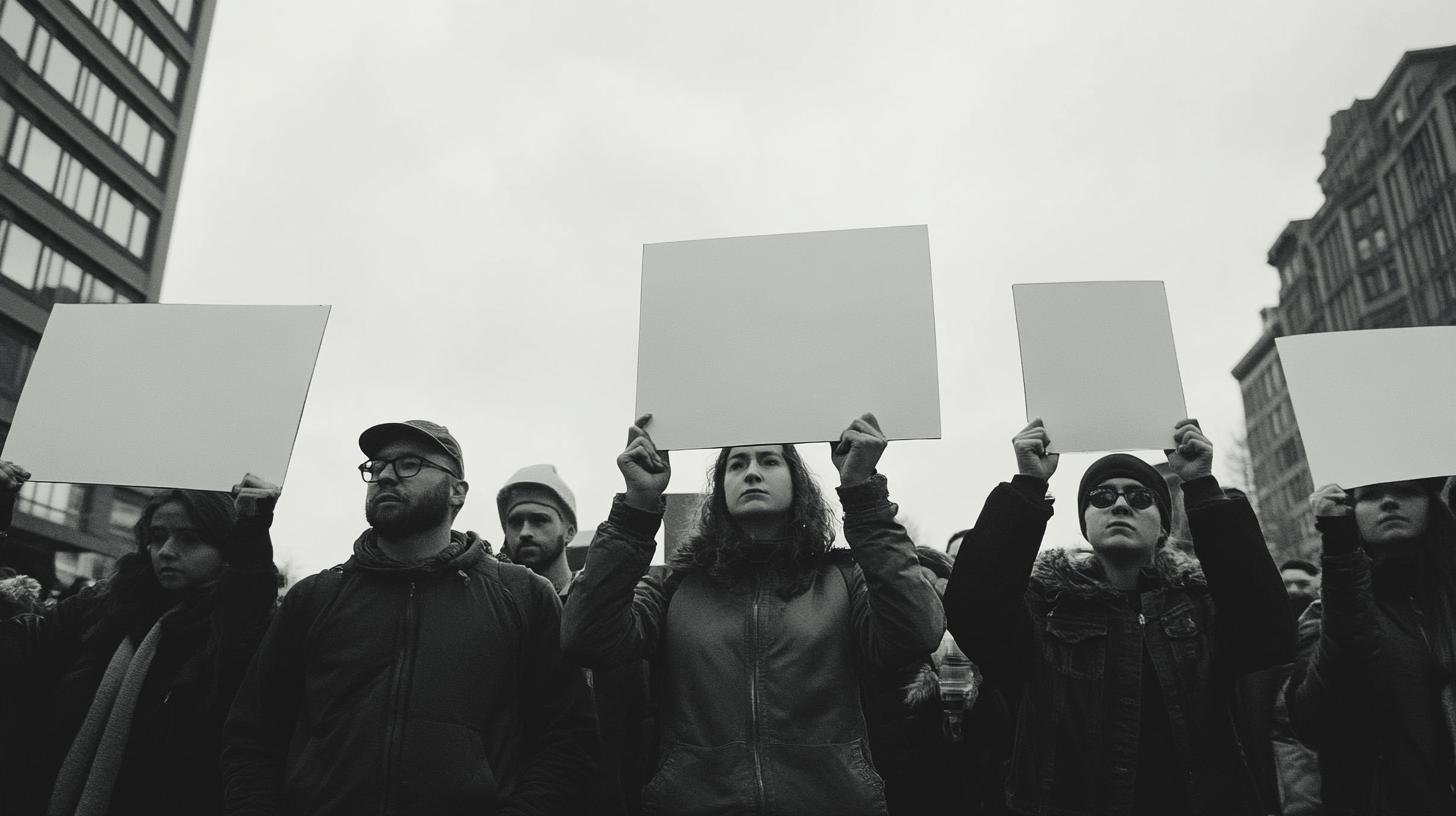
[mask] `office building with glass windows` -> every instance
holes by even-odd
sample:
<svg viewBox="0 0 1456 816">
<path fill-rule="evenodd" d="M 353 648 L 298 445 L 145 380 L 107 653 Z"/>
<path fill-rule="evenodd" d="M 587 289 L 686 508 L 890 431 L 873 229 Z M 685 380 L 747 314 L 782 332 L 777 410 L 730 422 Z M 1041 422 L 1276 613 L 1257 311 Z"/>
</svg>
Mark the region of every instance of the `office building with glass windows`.
<svg viewBox="0 0 1456 816">
<path fill-rule="evenodd" d="M 0 287 L 0 435 L 6 432 L 52 303 L 127 303 L 155 301 L 159 294 L 183 165 L 215 3 L 211 0 L 0 0 Z M 96 485 L 32 484 L 23 489 L 0 562 L 48 582 L 100 577 L 133 543 L 131 530 L 146 496 L 140 490 Z"/>
<path fill-rule="evenodd" d="M 1267 263 L 1279 272 L 1279 305 L 1263 310 L 1263 334 L 1232 371 L 1242 391 L 1256 505 L 1276 556 L 1308 558 L 1319 552 L 1320 542 L 1307 501 L 1313 486 L 1274 341 L 1282 335 L 1345 330 L 1456 324 L 1456 45 L 1406 52 L 1375 96 L 1334 114 L 1324 152 L 1326 166 L 1319 179 L 1325 201 L 1312 217 L 1287 224 L 1267 253 Z"/>
</svg>

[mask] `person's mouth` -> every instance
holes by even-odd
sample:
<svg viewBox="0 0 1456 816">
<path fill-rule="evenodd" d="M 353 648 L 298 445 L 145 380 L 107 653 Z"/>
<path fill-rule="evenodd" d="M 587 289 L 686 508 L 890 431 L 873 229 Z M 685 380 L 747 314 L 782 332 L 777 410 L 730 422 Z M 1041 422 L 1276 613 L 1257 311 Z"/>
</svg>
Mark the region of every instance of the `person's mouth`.
<svg viewBox="0 0 1456 816">
<path fill-rule="evenodd" d="M 1395 514 L 1388 514 L 1379 517 L 1378 524 L 1382 525 L 1394 523 L 1399 524 L 1409 524 L 1409 519 L 1401 515 Z"/>
<path fill-rule="evenodd" d="M 743 491 L 740 495 L 740 501 L 752 498 L 764 498 L 768 497 L 767 491 L 759 489 L 750 489 Z"/>
<path fill-rule="evenodd" d="M 1129 523 L 1121 521 L 1114 521 L 1107 525 L 1107 530 L 1120 530 L 1132 532 L 1135 528 Z"/>
</svg>

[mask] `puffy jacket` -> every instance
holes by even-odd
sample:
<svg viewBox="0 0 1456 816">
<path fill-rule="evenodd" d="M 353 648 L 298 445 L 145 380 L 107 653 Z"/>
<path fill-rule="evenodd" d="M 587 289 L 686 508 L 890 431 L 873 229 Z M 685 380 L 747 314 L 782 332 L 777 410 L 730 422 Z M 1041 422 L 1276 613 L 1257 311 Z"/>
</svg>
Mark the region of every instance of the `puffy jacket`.
<svg viewBox="0 0 1456 816">
<path fill-rule="evenodd" d="M 379 553 L 371 531 L 361 536 L 348 563 L 303 580 L 288 593 L 240 690 L 225 731 L 224 772 L 227 812 L 235 814 L 540 814 L 573 812 L 594 773 L 597 753 L 596 723 L 582 670 L 562 661 L 559 645 L 560 604 L 550 583 L 520 566 L 499 563 L 475 536 L 452 532 L 452 546 L 426 561 L 400 565 Z"/>
<path fill-rule="evenodd" d="M 588 666 L 610 665 L 633 659 L 654 658 L 662 684 L 657 688 L 662 749 L 658 769 L 643 793 L 644 813 L 876 814 L 885 812 L 883 785 L 869 755 L 859 684 L 869 670 L 895 667 L 935 650 L 945 627 L 936 591 L 919 569 L 912 543 L 895 517 L 882 476 L 838 490 L 845 510 L 844 531 L 858 568 L 844 569 L 836 563 L 838 551 L 816 565 L 805 590 L 784 598 L 785 575 L 764 569 L 744 584 L 730 587 L 696 571 L 665 580 L 647 572 L 661 515 L 630 507 L 618 496 L 607 522 L 599 528 L 565 611 L 562 642 L 569 655 Z"/>
<path fill-rule="evenodd" d="M 1262 814 L 1255 784 L 1236 738 L 1229 702 L 1237 675 L 1292 659 L 1293 631 L 1282 585 L 1247 500 L 1225 497 L 1211 476 L 1184 484 L 1189 523 L 1200 564 L 1172 547 L 1161 548 L 1138 596 L 1139 612 L 1129 604 L 1127 594 L 1106 583 L 1094 557 L 1053 550 L 1037 555 L 1052 508 L 1043 481 L 1018 476 L 1016 486 L 1004 483 L 993 491 L 959 553 L 944 601 L 952 635 L 991 682 L 1018 701 L 1015 745 L 1007 782 L 1009 806 L 1016 812 L 1042 814 L 1126 814 L 1135 812 L 1144 700 L 1162 699 L 1176 765 L 1184 771 L 1181 779 L 1152 781 L 1179 786 L 1193 814 Z M 1143 688 L 1148 660 L 1158 685 L 1152 696 Z"/>
<path fill-rule="evenodd" d="M 222 812 L 221 781 L 218 769 L 224 719 L 277 601 L 277 583 L 268 531 L 271 514 L 237 523 L 227 544 L 231 565 L 216 584 L 188 597 L 162 624 L 161 638 L 139 696 L 110 804 L 112 814 L 204 815 Z M 85 719 L 104 673 L 123 637 L 138 644 L 175 599 L 165 594 L 127 619 L 108 615 L 109 581 L 64 600 L 43 615 L 22 615 L 0 624 L 0 638 L 14 663 L 6 671 L 22 670 L 51 694 L 22 701 L 35 725 L 33 733 L 9 732 L 29 743 L 21 775 L 5 781 L 0 812 L 18 815 L 43 812 L 70 745 Z"/>
<path fill-rule="evenodd" d="M 1441 703 L 1443 675 L 1426 639 L 1436 634 L 1430 627 L 1434 610 L 1422 610 L 1417 587 L 1422 583 L 1418 559 L 1383 559 L 1377 566 L 1358 543 L 1359 533 L 1354 517 L 1316 519 L 1324 540 L 1322 595 L 1301 617 L 1299 632 L 1300 657 L 1286 687 L 1286 699 L 1295 735 L 1318 751 L 1323 804 L 1329 814 L 1424 814 L 1456 812 L 1449 717 Z"/>
</svg>

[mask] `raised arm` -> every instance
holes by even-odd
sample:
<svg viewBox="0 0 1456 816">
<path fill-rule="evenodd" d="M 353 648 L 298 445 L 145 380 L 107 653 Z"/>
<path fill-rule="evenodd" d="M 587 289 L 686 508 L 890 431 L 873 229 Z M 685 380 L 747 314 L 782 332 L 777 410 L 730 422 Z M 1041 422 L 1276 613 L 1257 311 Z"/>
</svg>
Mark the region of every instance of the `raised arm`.
<svg viewBox="0 0 1456 816">
<path fill-rule="evenodd" d="M 1299 657 L 1286 687 L 1286 698 L 1293 730 L 1299 739 L 1317 747 L 1328 741 L 1327 729 L 1346 720 L 1333 714 L 1366 710 L 1372 674 L 1370 670 L 1378 657 L 1378 627 L 1371 577 L 1371 560 L 1360 546 L 1359 531 L 1346 493 L 1336 485 L 1326 485 L 1312 495 L 1310 501 L 1323 542 L 1321 600 L 1307 611 L 1299 626 Z"/>
<path fill-rule="evenodd" d="M 889 669 L 929 654 L 938 647 L 945 628 L 943 609 L 934 587 L 919 568 L 913 544 L 903 526 L 894 519 L 899 509 L 889 500 L 886 479 L 874 471 L 887 443 L 874 416 L 867 413 L 853 422 L 833 447 L 832 458 L 840 474 L 839 496 L 845 512 L 844 534 L 863 576 L 863 592 L 856 586 L 851 596 L 853 624 L 860 639 L 861 653 L 872 668 Z"/>
<path fill-rule="evenodd" d="M 1024 681 L 1034 641 L 1025 595 L 1033 566 L 1053 510 L 1046 494 L 1049 479 L 1056 469 L 1060 454 L 1048 453 L 1049 437 L 1038 417 L 1012 439 L 1018 472 L 1011 482 L 998 485 L 988 497 L 974 526 L 963 539 L 944 598 L 949 629 L 964 653 L 1002 690 L 1010 694 Z"/>
<path fill-rule="evenodd" d="M 617 459 L 627 490 L 615 499 L 608 520 L 599 527 L 589 549 L 584 569 L 573 584 L 562 618 L 561 645 L 568 658 L 588 668 L 605 667 L 651 656 L 658 646 L 667 598 L 662 582 L 646 574 L 655 548 L 654 536 L 661 522 L 664 505 L 662 497 L 671 475 L 668 452 L 657 450 L 645 428 L 652 415 L 643 415 L 629 428 L 627 446 Z"/>
<path fill-rule="evenodd" d="M 1287 608 L 1286 594 L 1255 515 L 1246 498 L 1226 495 L 1212 474 L 1213 447 L 1194 419 L 1183 420 L 1174 428 L 1174 448 L 1167 452 L 1169 466 L 1182 482 L 1190 530 L 1217 614 L 1214 647 L 1214 665 L 1226 678 L 1289 662 L 1294 658 L 1294 627 Z"/>
</svg>

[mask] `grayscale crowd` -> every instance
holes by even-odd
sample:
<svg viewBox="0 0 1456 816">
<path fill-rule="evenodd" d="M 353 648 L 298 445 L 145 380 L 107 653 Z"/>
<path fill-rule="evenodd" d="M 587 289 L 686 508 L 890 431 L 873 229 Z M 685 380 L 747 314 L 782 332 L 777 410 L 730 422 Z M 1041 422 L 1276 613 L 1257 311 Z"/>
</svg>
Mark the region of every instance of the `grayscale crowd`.
<svg viewBox="0 0 1456 816">
<path fill-rule="evenodd" d="M 0 811 L 9 816 L 360 814 L 1456 814 L 1456 530 L 1447 478 L 1318 490 L 1309 498 L 1324 543 L 1320 563 L 1274 564 L 1249 501 L 1213 477 L 1213 447 L 1194 419 L 1169 428 L 1167 464 L 1180 486 L 1191 542 L 1170 542 L 1175 503 L 1169 479 L 1137 456 L 1111 453 L 1089 466 L 1072 500 L 1086 543 L 1043 540 L 1054 505 L 1047 486 L 1059 463 L 1039 419 L 1011 438 L 1016 472 L 989 492 L 973 525 L 939 548 L 910 540 L 878 464 L 888 442 L 875 417 L 864 413 L 831 445 L 844 546 L 836 546 L 836 516 L 793 444 L 731 447 L 717 453 L 695 530 L 664 565 L 651 565 L 672 464 L 640 416 L 616 461 L 624 483 L 576 573 L 564 554 L 579 525 L 576 497 L 553 465 L 524 466 L 496 493 L 502 548 L 452 526 L 468 495 L 464 451 L 446 427 L 424 420 L 378 424 L 359 436 L 366 526 L 345 563 L 301 580 L 280 600 L 269 530 L 281 490 L 249 474 L 228 494 L 174 489 L 154 494 L 135 528 L 136 545 L 109 579 L 59 601 L 41 601 L 25 575 L 0 580 Z M 25 463 L 0 462 L 0 524 L 7 528 Z"/>
</svg>

